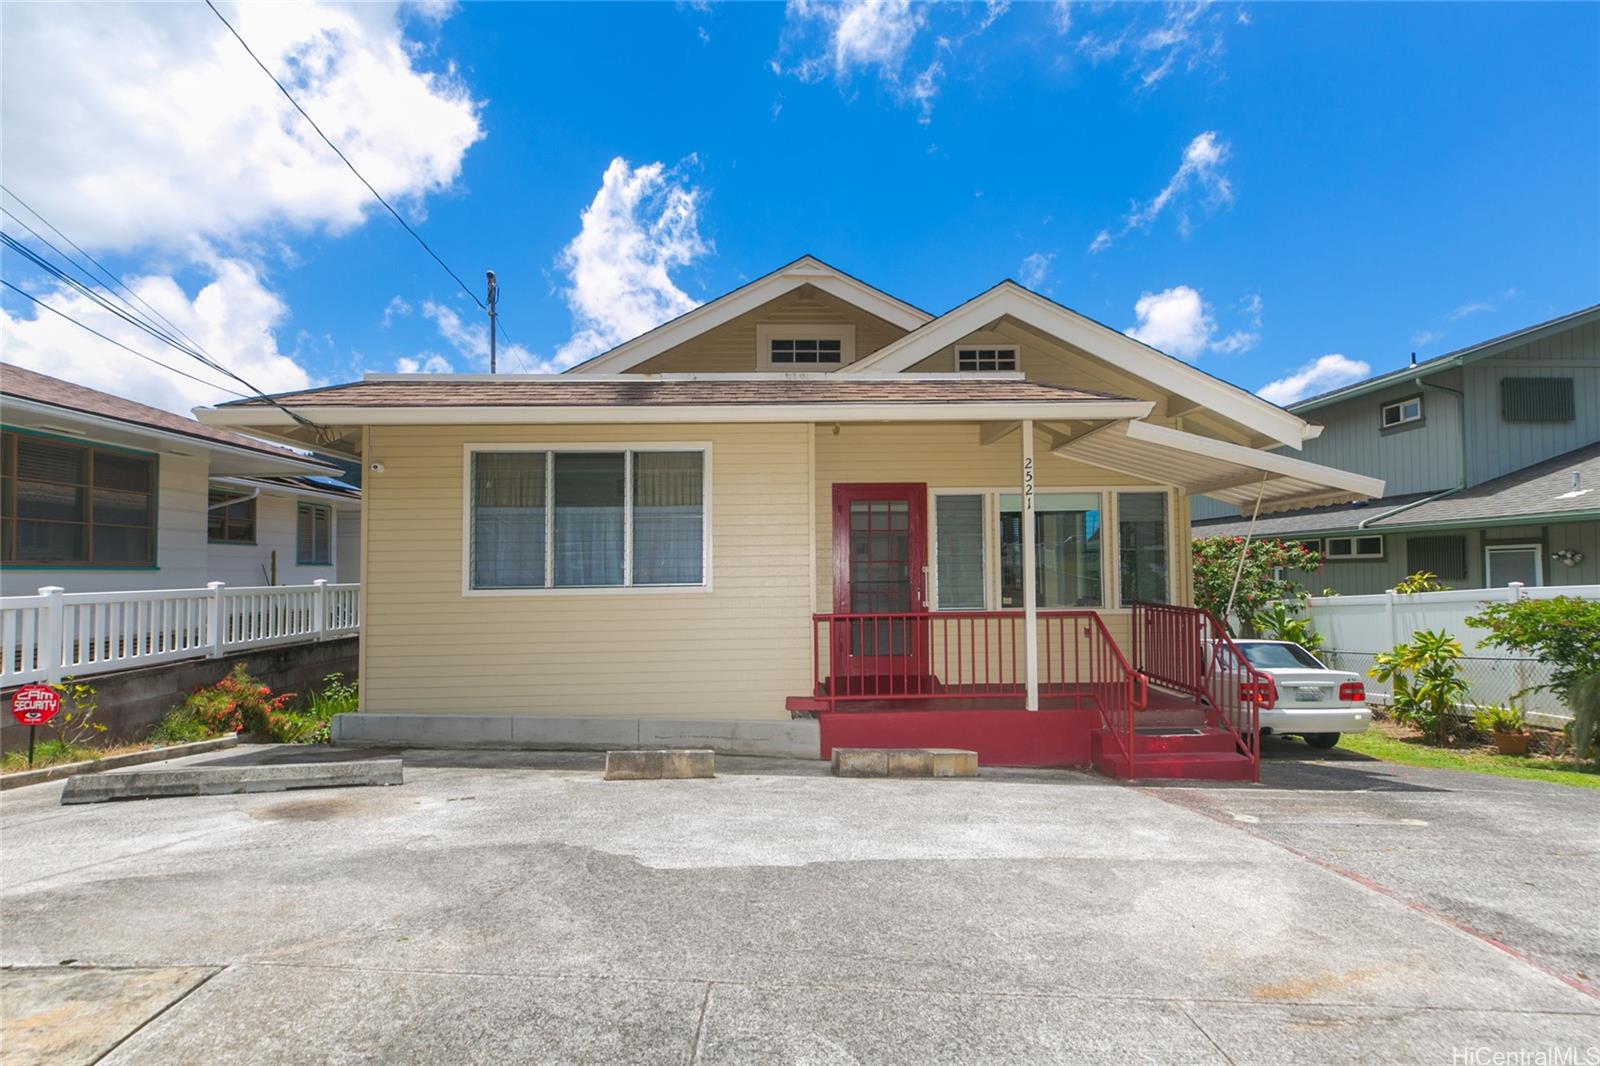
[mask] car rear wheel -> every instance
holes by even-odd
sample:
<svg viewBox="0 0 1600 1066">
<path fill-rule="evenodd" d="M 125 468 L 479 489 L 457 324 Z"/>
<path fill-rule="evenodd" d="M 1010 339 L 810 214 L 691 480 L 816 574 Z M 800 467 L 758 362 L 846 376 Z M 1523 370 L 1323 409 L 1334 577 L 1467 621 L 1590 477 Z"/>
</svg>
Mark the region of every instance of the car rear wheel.
<svg viewBox="0 0 1600 1066">
<path fill-rule="evenodd" d="M 1329 733 L 1320 733 L 1306 734 L 1302 737 L 1309 746 L 1319 749 L 1330 749 L 1337 745 L 1340 737 L 1340 733 L 1333 732 Z"/>
</svg>

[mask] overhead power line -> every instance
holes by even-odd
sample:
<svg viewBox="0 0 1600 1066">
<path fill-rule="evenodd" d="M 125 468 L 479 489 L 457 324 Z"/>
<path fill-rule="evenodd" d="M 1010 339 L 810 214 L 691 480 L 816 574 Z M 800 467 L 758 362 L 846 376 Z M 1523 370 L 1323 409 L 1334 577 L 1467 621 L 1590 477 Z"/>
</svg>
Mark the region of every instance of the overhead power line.
<svg viewBox="0 0 1600 1066">
<path fill-rule="evenodd" d="M 283 83 L 257 55 L 248 43 L 211 0 L 206 0 L 207 5 L 255 63 L 273 82 L 282 94 L 320 137 L 375 198 L 436 263 L 444 270 L 481 310 L 488 311 L 486 304 L 377 190 L 300 104 Z"/>
<path fill-rule="evenodd" d="M 0 277 L 0 284 L 26 298 L 39 307 L 68 321 L 82 329 L 135 356 L 180 376 L 211 388 L 215 388 L 241 398 L 249 398 L 247 395 L 203 379 L 160 361 L 112 338 L 64 312 L 44 302 L 39 298 Z"/>
</svg>

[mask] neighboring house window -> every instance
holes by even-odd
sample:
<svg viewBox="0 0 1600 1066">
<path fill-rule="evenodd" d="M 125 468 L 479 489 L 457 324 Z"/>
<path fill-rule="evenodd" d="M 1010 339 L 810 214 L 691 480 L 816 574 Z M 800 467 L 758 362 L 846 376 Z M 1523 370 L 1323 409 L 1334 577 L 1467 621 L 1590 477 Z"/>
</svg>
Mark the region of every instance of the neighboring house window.
<svg viewBox="0 0 1600 1066">
<path fill-rule="evenodd" d="M 1562 423 L 1575 421 L 1574 379 L 1567 377 L 1507 377 L 1501 379 L 1501 401 L 1502 419 L 1507 422 L 1548 423 Z"/>
<path fill-rule="evenodd" d="M 703 587 L 707 557 L 706 453 L 700 450 L 540 451 L 475 451 L 471 455 L 469 588 L 479 590 L 575 589 L 621 587 Z"/>
<path fill-rule="evenodd" d="M 156 459 L 150 456 L 6 432 L 0 437 L 0 562 L 13 565 L 68 566 L 154 566 L 156 533 Z"/>
<path fill-rule="evenodd" d="M 980 494 L 938 494 L 934 499 L 936 589 L 937 605 L 940 610 L 984 610 L 986 603 L 985 562 L 987 558 L 986 543 L 985 497 Z"/>
<path fill-rule="evenodd" d="M 1037 606 L 1043 608 L 1097 607 L 1102 605 L 1101 537 L 1101 496 L 1097 493 L 1044 493 L 1035 495 L 1035 530 Z M 999 554 L 1001 607 L 1007 609 L 1024 607 L 1021 510 L 1020 494 L 1002 494 L 999 498 Z"/>
<path fill-rule="evenodd" d="M 1485 564 L 1486 586 L 1493 588 L 1505 587 L 1515 581 L 1527 586 L 1538 586 L 1542 584 L 1542 544 L 1506 544 L 1502 545 L 1486 545 L 1485 550 Z"/>
<path fill-rule="evenodd" d="M 1126 492 L 1117 494 L 1116 508 L 1120 603 L 1125 607 L 1137 602 L 1169 602 L 1169 588 L 1167 494 L 1163 492 Z"/>
<path fill-rule="evenodd" d="M 221 543 L 256 544 L 257 498 L 237 499 L 236 494 L 213 490 L 208 495 L 208 543 Z"/>
<path fill-rule="evenodd" d="M 761 325 L 757 327 L 758 366 L 767 369 L 799 371 L 830 370 L 855 360 L 855 326 L 847 324 L 801 325 Z"/>
<path fill-rule="evenodd" d="M 1346 536 L 1325 538 L 1326 549 L 1323 557 L 1325 561 L 1341 561 L 1382 559 L 1384 555 L 1383 536 Z"/>
<path fill-rule="evenodd" d="M 956 348 L 956 370 L 962 372 L 1015 371 L 1018 366 L 1018 349 L 1014 346 Z"/>
<path fill-rule="evenodd" d="M 1423 415 L 1422 397 L 1418 395 L 1383 405 L 1381 409 L 1381 426 L 1385 429 L 1421 422 Z"/>
<path fill-rule="evenodd" d="M 1414 536 L 1408 539 L 1406 545 L 1406 565 L 1408 575 L 1426 571 L 1446 580 L 1464 580 L 1467 576 L 1467 556 L 1466 537 L 1458 535 L 1442 535 L 1438 536 Z"/>
<path fill-rule="evenodd" d="M 297 563 L 301 565 L 332 565 L 332 512 L 330 506 L 301 502 L 298 507 L 297 518 Z"/>
</svg>

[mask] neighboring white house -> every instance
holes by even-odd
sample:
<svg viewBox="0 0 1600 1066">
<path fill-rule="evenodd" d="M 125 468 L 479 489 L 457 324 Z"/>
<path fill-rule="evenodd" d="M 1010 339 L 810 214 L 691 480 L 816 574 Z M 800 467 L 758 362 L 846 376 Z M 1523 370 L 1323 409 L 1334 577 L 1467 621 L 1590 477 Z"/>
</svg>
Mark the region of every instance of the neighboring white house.
<svg viewBox="0 0 1600 1066">
<path fill-rule="evenodd" d="M 7 364 L 0 364 L 0 517 L 0 596 L 28 595 L 53 584 L 72 592 L 199 588 L 219 579 L 231 586 L 309 584 L 318 579 L 345 583 L 359 581 L 360 493 L 333 464 L 240 434 Z"/>
</svg>

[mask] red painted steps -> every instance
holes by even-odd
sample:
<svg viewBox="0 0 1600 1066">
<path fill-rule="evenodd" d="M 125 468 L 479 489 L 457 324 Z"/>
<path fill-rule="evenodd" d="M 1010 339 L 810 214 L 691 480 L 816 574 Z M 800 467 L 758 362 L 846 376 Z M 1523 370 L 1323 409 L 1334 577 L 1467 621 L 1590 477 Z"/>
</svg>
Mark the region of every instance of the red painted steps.
<svg viewBox="0 0 1600 1066">
<path fill-rule="evenodd" d="M 1238 751 L 1234 738 L 1226 731 L 1210 727 L 1138 726 L 1134 739 L 1134 776 L 1140 779 L 1215 780 L 1251 781 L 1256 778 L 1251 759 Z M 1124 780 L 1130 777 L 1127 757 L 1105 729 L 1095 731 L 1091 738 L 1091 760 L 1096 772 Z"/>
</svg>

